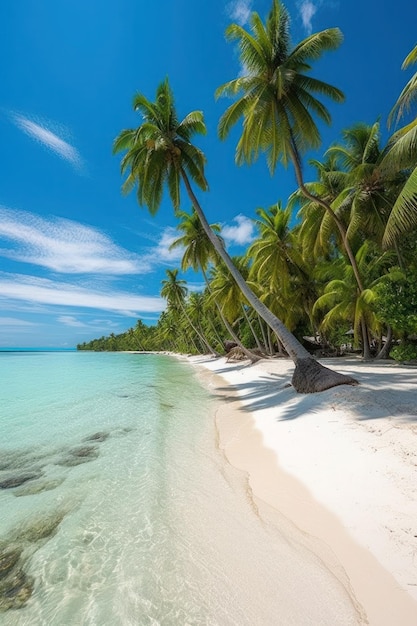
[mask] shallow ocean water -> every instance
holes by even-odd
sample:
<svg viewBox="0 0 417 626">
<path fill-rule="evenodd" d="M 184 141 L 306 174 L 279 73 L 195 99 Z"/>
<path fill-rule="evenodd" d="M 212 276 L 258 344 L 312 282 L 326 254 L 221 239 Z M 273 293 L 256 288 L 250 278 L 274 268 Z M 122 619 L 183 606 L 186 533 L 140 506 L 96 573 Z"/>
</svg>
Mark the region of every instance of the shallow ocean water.
<svg viewBox="0 0 417 626">
<path fill-rule="evenodd" d="M 227 626 L 358 624 L 358 615 L 347 590 L 311 551 L 259 518 L 244 474 L 232 468 L 216 447 L 215 413 L 218 400 L 200 385 L 189 365 L 164 355 L 103 353 L 0 353 L 0 480 L 30 474 L 33 478 L 11 489 L 0 489 L 0 546 L 22 550 L 18 565 L 32 585 L 33 592 L 21 607 L 0 612 L 0 624 L 15 626 L 38 625 Z"/>
</svg>

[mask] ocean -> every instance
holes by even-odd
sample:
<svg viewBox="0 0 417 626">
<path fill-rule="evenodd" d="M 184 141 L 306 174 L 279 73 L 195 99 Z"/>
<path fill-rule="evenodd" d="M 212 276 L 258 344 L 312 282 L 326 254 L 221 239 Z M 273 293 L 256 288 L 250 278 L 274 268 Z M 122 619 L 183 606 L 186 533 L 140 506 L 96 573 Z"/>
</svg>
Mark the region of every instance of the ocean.
<svg viewBox="0 0 417 626">
<path fill-rule="evenodd" d="M 274 626 L 278 624 L 356 624 L 356 615 L 347 592 L 314 554 L 260 518 L 254 504 L 245 474 L 231 467 L 216 445 L 215 415 L 221 401 L 201 385 L 189 364 L 165 355 L 114 353 L 62 352 L 0 352 L 0 624 L 8 626 L 199 626 Z M 306 608 L 300 602 L 300 588 L 314 599 Z"/>
</svg>

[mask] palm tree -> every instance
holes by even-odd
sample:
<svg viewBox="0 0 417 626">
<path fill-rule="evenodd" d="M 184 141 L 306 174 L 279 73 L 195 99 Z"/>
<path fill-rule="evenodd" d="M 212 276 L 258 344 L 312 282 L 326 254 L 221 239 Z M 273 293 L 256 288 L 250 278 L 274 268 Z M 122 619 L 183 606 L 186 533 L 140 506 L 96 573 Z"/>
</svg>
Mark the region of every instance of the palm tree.
<svg viewBox="0 0 417 626">
<path fill-rule="evenodd" d="M 184 303 L 187 292 L 186 281 L 184 280 L 178 279 L 178 269 L 170 270 L 166 269 L 167 279 L 163 280 L 162 283 L 161 296 L 167 300 L 169 305 L 180 309 L 187 321 L 202 343 L 208 349 L 211 354 L 216 355 L 216 351 L 211 346 L 207 340 L 200 331 L 193 323 L 187 311 Z"/>
<path fill-rule="evenodd" d="M 131 191 L 137 183 L 137 196 L 140 205 L 146 205 L 152 214 L 156 212 L 161 202 L 165 184 L 167 184 L 174 210 L 178 211 L 180 203 L 180 183 L 183 182 L 192 205 L 195 209 L 204 228 L 217 253 L 226 265 L 246 298 L 252 306 L 278 334 L 285 348 L 296 364 L 293 379 L 293 384 L 297 391 L 304 392 L 320 391 L 336 385 L 356 382 L 349 378 L 331 371 L 317 363 L 278 318 L 277 319 L 255 295 L 235 268 L 231 259 L 217 236 L 211 229 L 191 185 L 190 179 L 194 181 L 200 189 L 204 190 L 208 187 L 204 172 L 205 158 L 203 153 L 190 142 L 193 134 L 206 132 L 202 113 L 197 111 L 188 114 L 182 121 L 178 120 L 174 105 L 173 95 L 166 79 L 157 89 L 156 102 L 152 102 L 140 93 L 134 99 L 134 109 L 141 113 L 144 121 L 137 129 L 123 130 L 114 142 L 114 152 L 127 151 L 122 160 L 122 173 L 128 173 L 123 187 L 125 191 Z"/>
<path fill-rule="evenodd" d="M 390 140 L 387 153 L 383 163 L 389 170 L 405 169 L 409 175 L 408 180 L 404 185 L 393 207 L 385 230 L 384 243 L 390 244 L 401 235 L 417 225 L 417 170 L 416 164 L 417 141 L 417 114 L 412 121 L 395 133 Z M 390 114 L 389 123 L 393 123 L 394 117 L 398 122 L 417 100 L 417 71 L 408 82 L 401 93 Z M 402 69 L 406 69 L 417 62 L 417 47 L 416 45 L 403 62 Z"/>
<path fill-rule="evenodd" d="M 337 172 L 339 177 L 344 175 L 343 189 L 333 203 L 335 209 L 348 211 L 349 217 L 349 224 L 347 230 L 347 234 L 350 240 L 359 239 L 356 249 L 362 244 L 365 238 L 373 240 L 380 246 L 392 207 L 398 195 L 400 187 L 404 182 L 404 177 L 402 173 L 397 171 L 390 174 L 381 167 L 383 152 L 380 146 L 380 126 L 377 122 L 371 126 L 364 124 L 357 124 L 343 131 L 343 143 L 334 145 L 327 151 L 336 161 L 342 171 Z"/>
<path fill-rule="evenodd" d="M 317 300 L 313 308 L 313 314 L 322 309 L 328 309 L 321 322 L 321 328 L 325 330 L 343 321 L 348 321 L 353 325 L 355 342 L 361 340 L 364 358 L 369 359 L 371 355 L 370 348 L 370 332 L 378 326 L 377 318 L 371 306 L 377 297 L 376 287 L 382 281 L 382 276 L 391 264 L 394 252 L 390 251 L 381 254 L 376 246 L 371 241 L 366 241 L 357 252 L 357 261 L 363 276 L 366 276 L 368 287 L 359 294 L 351 266 L 346 264 L 345 260 L 341 258 L 326 266 L 322 270 L 330 280 L 326 285 L 323 293 Z"/>
<path fill-rule="evenodd" d="M 256 11 L 251 14 L 251 33 L 238 24 L 231 24 L 225 32 L 229 40 L 238 42 L 244 74 L 217 88 L 216 96 L 234 96 L 242 94 L 221 116 L 218 129 L 220 138 L 225 139 L 234 125 L 243 117 L 243 130 L 236 149 L 236 164 L 251 163 L 258 158 L 260 152 L 265 152 L 269 169 L 272 174 L 280 160 L 286 167 L 290 161 L 294 167 L 298 185 L 305 197 L 321 205 L 335 221 L 354 272 L 358 287 L 362 291 L 362 282 L 350 244 L 343 224 L 326 201 L 312 193 L 304 182 L 302 170 L 302 155 L 306 150 L 319 147 L 321 142 L 319 130 L 312 114 L 329 125 L 331 119 L 329 112 L 316 95 L 325 96 L 337 102 L 344 101 L 344 95 L 339 89 L 308 75 L 311 68 L 310 63 L 318 59 L 327 51 L 336 49 L 342 41 L 340 29 L 332 28 L 311 35 L 290 49 L 289 14 L 279 0 L 273 0 L 272 7 L 264 24 Z"/>
<path fill-rule="evenodd" d="M 289 198 L 289 204 L 290 208 L 299 207 L 297 217 L 299 221 L 296 227 L 298 240 L 301 245 L 303 257 L 307 260 L 325 258 L 331 258 L 337 249 L 343 250 L 343 243 L 333 217 L 315 200 L 306 197 L 298 188 Z M 334 156 L 327 154 L 325 158 L 321 161 L 317 159 L 311 159 L 308 164 L 315 169 L 317 174 L 316 180 L 304 183 L 306 187 L 315 198 L 319 197 L 331 206 L 345 187 L 345 172 L 341 172 Z M 345 232 L 349 221 L 349 216 L 342 212 L 338 207 L 337 216 L 343 224 Z"/>
<path fill-rule="evenodd" d="M 212 291 L 207 276 L 206 271 L 210 261 L 215 262 L 218 256 L 194 208 L 190 214 L 184 211 L 178 211 L 177 214 L 180 219 L 177 229 L 182 232 L 182 236 L 178 238 L 171 244 L 170 249 L 181 247 L 185 249 L 181 263 L 181 269 L 184 270 L 191 268 L 195 271 L 201 269 L 208 291 Z M 225 327 L 233 339 L 246 355 L 249 358 L 253 361 L 259 360 L 259 357 L 250 352 L 242 343 L 225 316 L 215 297 L 214 303 Z M 221 229 L 218 224 L 210 224 L 211 231 L 219 236 Z"/>
<path fill-rule="evenodd" d="M 251 273 L 257 280 L 269 283 L 271 287 L 279 283 L 284 293 L 289 289 L 291 276 L 299 271 L 302 261 L 299 251 L 295 245 L 293 234 L 289 227 L 291 212 L 290 208 L 283 209 L 280 202 L 266 210 L 261 208 L 255 210 L 258 217 L 255 222 L 260 234 L 247 250 L 247 257 L 252 260 Z"/>
</svg>

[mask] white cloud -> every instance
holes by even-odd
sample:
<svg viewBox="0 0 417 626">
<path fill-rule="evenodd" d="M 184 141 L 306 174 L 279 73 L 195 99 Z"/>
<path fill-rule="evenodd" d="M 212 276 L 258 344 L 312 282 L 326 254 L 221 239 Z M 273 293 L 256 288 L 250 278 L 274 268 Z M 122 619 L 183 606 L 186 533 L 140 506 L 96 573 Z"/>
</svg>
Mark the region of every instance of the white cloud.
<svg viewBox="0 0 417 626">
<path fill-rule="evenodd" d="M 107 289 L 103 291 L 88 289 L 73 284 L 56 282 L 32 276 L 0 273 L 0 297 L 8 299 L 51 305 L 91 308 L 117 312 L 121 314 L 134 317 L 139 313 L 160 313 L 165 307 L 164 301 L 158 297 L 136 296 L 125 292 Z"/>
<path fill-rule="evenodd" d="M 0 238 L 13 242 L 15 249 L 6 248 L 0 249 L 0 255 L 18 261 L 42 266 L 54 271 L 64 273 L 85 273 L 119 275 L 132 274 L 151 270 L 149 262 L 117 246 L 109 237 L 93 227 L 58 217 L 43 218 L 32 213 L 8 209 L 0 206 Z"/>
<path fill-rule="evenodd" d="M 170 262 L 176 262 L 180 261 L 184 253 L 184 249 L 180 247 L 170 250 L 170 247 L 175 240 L 179 238 L 179 233 L 177 229 L 173 227 L 166 227 L 162 232 L 161 236 L 156 248 L 149 257 L 157 261 Z"/>
<path fill-rule="evenodd" d="M 309 35 L 312 33 L 312 19 L 317 11 L 317 7 L 314 3 L 309 0 L 304 0 L 299 6 L 299 10 L 303 25 Z"/>
<path fill-rule="evenodd" d="M 231 244 L 244 245 L 250 243 L 254 238 L 254 226 L 252 221 L 248 218 L 240 214 L 235 217 L 233 221 L 238 224 L 234 226 L 223 226 L 221 234 L 227 242 Z"/>
<path fill-rule="evenodd" d="M 85 327 L 86 325 L 73 316 L 66 315 L 62 315 L 57 318 L 57 321 L 65 325 L 73 327 Z"/>
<path fill-rule="evenodd" d="M 252 11 L 252 0 L 237 0 L 228 4 L 228 13 L 231 18 L 232 19 L 242 26 L 248 22 L 250 15 Z"/>
<path fill-rule="evenodd" d="M 13 123 L 21 130 L 30 137 L 38 142 L 61 158 L 67 161 L 77 170 L 81 171 L 84 166 L 83 160 L 77 149 L 63 138 L 62 135 L 68 134 L 65 128 L 61 125 L 52 122 L 37 119 L 36 122 L 16 112 L 10 112 L 9 116 Z M 53 127 L 55 132 L 50 129 Z"/>
<path fill-rule="evenodd" d="M 31 326 L 35 326 L 36 324 L 32 322 L 27 321 L 15 318 L 7 317 L 0 317 L 0 327 L 10 327 Z"/>
</svg>

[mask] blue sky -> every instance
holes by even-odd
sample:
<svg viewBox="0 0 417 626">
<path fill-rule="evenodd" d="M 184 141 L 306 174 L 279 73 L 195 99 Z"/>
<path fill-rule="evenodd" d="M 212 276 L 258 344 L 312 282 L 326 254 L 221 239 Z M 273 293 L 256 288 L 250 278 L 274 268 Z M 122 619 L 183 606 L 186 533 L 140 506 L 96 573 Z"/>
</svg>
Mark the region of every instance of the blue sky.
<svg viewBox="0 0 417 626">
<path fill-rule="evenodd" d="M 180 116 L 196 109 L 203 110 L 209 134 L 197 142 L 208 158 L 207 173 L 211 191 L 198 195 L 210 221 L 221 223 L 231 254 L 239 254 L 254 235 L 251 219 L 257 207 L 268 207 L 279 199 L 285 200 L 295 188 L 293 171 L 279 168 L 272 179 L 262 158 L 254 166 L 237 168 L 233 163 L 237 132 L 221 144 L 216 137 L 217 120 L 230 101 L 213 99 L 215 89 L 241 71 L 235 48 L 223 38 L 230 21 L 245 23 L 252 9 L 264 16 L 270 8 L 269 0 L 162 0 L 153 3 L 142 0 L 19 0 L 4 0 L 0 6 L 2 77 L 0 85 L 0 129 L 2 141 L 0 207 L 0 346 L 41 346 L 70 347 L 98 336 L 123 332 L 140 318 L 149 325 L 155 322 L 165 305 L 158 295 L 167 268 L 179 267 L 181 251 L 169 252 L 169 245 L 175 237 L 175 219 L 167 197 L 154 218 L 136 204 L 135 195 L 121 196 L 120 158 L 112 156 L 112 140 L 123 129 L 140 124 L 140 118 L 131 110 L 132 97 L 137 90 L 152 99 L 157 85 L 168 75 Z M 401 71 L 401 62 L 416 43 L 417 8 L 414 0 L 399 0 L 393 5 L 370 0 L 289 0 L 286 4 L 292 18 L 292 35 L 294 43 L 312 32 L 337 25 L 344 33 L 344 42 L 338 51 L 329 54 L 315 66 L 313 74 L 345 91 L 346 104 L 329 106 L 334 123 L 323 131 L 323 150 L 305 157 L 318 157 L 339 136 L 342 129 L 360 121 L 372 124 L 379 116 L 385 137 L 388 113 L 412 72 Z M 189 272 L 186 276 L 190 289 L 199 289 L 202 278 Z M 188 211 L 191 206 L 184 194 L 182 208 Z"/>
</svg>

